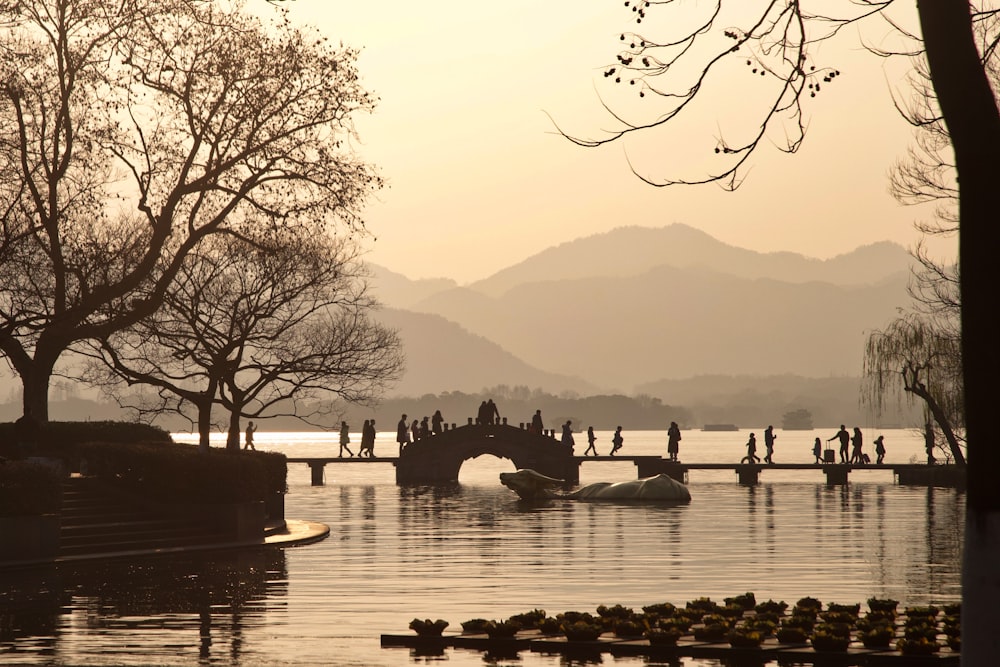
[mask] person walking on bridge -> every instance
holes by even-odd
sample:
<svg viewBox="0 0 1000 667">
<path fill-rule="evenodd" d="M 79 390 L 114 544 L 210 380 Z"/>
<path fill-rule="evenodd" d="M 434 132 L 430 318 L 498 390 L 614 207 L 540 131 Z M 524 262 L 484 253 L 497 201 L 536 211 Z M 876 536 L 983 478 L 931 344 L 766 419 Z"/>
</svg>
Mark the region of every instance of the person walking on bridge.
<svg viewBox="0 0 1000 667">
<path fill-rule="evenodd" d="M 439 408 L 431 417 L 431 423 L 432 427 L 431 430 L 432 434 L 436 435 L 440 435 L 443 431 L 442 427 L 444 419 Z"/>
<path fill-rule="evenodd" d="M 585 451 L 585 456 L 586 456 L 593 452 L 594 456 L 598 456 L 595 445 L 596 437 L 594 431 L 593 426 L 589 426 L 587 431 L 588 443 L 588 447 Z"/>
<path fill-rule="evenodd" d="M 863 444 L 863 438 L 862 433 L 859 427 L 854 427 L 854 433 L 851 439 L 852 444 L 851 463 L 854 464 L 864 464 L 864 455 L 862 450 Z"/>
<path fill-rule="evenodd" d="M 846 429 L 845 425 L 842 424 L 839 431 L 832 437 L 827 440 L 828 441 L 839 440 L 840 446 L 839 453 L 840 455 L 840 463 L 848 463 L 848 445 L 850 441 L 850 435 Z"/>
<path fill-rule="evenodd" d="M 350 441 L 349 432 L 349 427 L 346 421 L 342 421 L 340 431 L 340 448 L 338 457 L 342 458 L 344 450 L 346 449 L 350 457 L 355 456 L 348 446 Z"/>
<path fill-rule="evenodd" d="M 622 426 L 617 426 L 616 430 L 612 438 L 613 447 L 610 453 L 610 456 L 614 456 L 617 451 L 621 449 L 623 445 Z"/>
<path fill-rule="evenodd" d="M 746 445 L 747 449 L 747 456 L 740 462 L 753 463 L 760 463 L 760 458 L 756 456 L 756 442 L 755 433 L 751 432 L 748 441 Z"/>
<path fill-rule="evenodd" d="M 544 429 L 543 424 L 541 413 L 541 409 L 537 409 L 531 420 L 530 430 L 537 435 L 541 435 Z"/>
<path fill-rule="evenodd" d="M 875 447 L 875 451 L 877 456 L 876 463 L 882 465 L 886 451 L 884 444 L 884 436 L 880 434 L 874 441 Z"/>
</svg>

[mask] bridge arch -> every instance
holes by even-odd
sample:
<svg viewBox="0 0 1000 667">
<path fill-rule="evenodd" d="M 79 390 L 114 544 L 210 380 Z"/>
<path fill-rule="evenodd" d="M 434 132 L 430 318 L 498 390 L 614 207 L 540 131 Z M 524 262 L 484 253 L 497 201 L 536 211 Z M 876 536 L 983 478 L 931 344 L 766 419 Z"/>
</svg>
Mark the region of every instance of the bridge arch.
<svg viewBox="0 0 1000 667">
<path fill-rule="evenodd" d="M 573 483 L 579 482 L 579 464 L 574 460 L 572 449 L 554 438 L 533 433 L 517 427 L 502 424 L 498 425 L 467 425 L 412 443 L 406 447 L 396 463 L 396 480 L 398 484 L 443 484 L 457 481 L 462 464 L 467 460 L 486 454 L 511 460 L 517 468 L 531 468 L 543 474 Z"/>
</svg>

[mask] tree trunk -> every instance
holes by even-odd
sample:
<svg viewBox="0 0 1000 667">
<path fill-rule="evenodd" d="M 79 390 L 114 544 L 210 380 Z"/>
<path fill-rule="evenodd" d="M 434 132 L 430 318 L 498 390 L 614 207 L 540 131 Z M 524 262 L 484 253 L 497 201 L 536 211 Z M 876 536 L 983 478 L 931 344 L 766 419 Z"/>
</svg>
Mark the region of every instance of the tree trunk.
<svg viewBox="0 0 1000 667">
<path fill-rule="evenodd" d="M 966 461 L 960 446 L 947 416 L 933 397 L 926 390 L 922 384 L 918 384 L 911 387 L 906 387 L 906 390 L 911 392 L 923 400 L 924 400 L 935 421 L 939 425 L 948 444 L 956 465 L 965 466 Z"/>
<path fill-rule="evenodd" d="M 995 254 L 1000 245 L 1000 229 L 995 212 L 995 194 L 1000 175 L 1000 114 L 976 47 L 968 3 L 963 0 L 918 0 L 917 5 L 932 82 L 951 138 L 959 184 L 960 246 L 963 375 L 965 386 L 967 448 L 967 506 L 963 570 L 962 665 L 993 665 L 1000 652 L 1000 633 L 995 632 L 996 602 L 1000 595 L 1000 503 L 1000 487 L 993 482 L 1000 465 L 1000 448 L 991 443 L 995 408 L 991 385 L 1000 372 L 1000 350 L 991 323 L 995 306 Z"/>
<path fill-rule="evenodd" d="M 210 447 L 210 437 L 212 425 L 211 419 L 212 415 L 213 399 L 213 395 L 209 395 L 207 400 L 197 402 L 199 441 L 199 452 L 207 452 Z"/>
<path fill-rule="evenodd" d="M 23 394 L 22 398 L 24 415 L 29 415 L 39 424 L 47 423 L 49 419 L 48 402 L 48 396 L 54 363 L 40 363 L 37 359 L 33 359 L 25 366 L 18 369 L 21 378 Z"/>
<path fill-rule="evenodd" d="M 226 450 L 232 452 L 240 452 L 241 429 L 240 418 L 240 410 L 236 409 L 234 404 L 234 408 L 230 413 L 229 425 L 228 429 Z"/>
</svg>

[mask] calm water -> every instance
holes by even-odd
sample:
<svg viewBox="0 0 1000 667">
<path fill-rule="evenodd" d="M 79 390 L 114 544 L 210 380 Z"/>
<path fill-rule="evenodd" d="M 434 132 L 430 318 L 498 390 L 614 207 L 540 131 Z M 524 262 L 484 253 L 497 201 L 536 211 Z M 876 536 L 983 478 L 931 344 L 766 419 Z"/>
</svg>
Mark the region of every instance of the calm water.
<svg viewBox="0 0 1000 667">
<path fill-rule="evenodd" d="M 600 604 L 638 607 L 664 601 L 680 604 L 702 595 L 718 599 L 752 590 L 758 598 L 794 601 L 809 594 L 827 602 L 861 602 L 874 595 L 912 604 L 958 601 L 964 503 L 962 494 L 950 489 L 895 486 L 889 472 L 853 472 L 847 487 L 826 487 L 820 472 L 764 471 L 759 487 L 739 487 L 732 471 L 691 472 L 692 503 L 678 507 L 555 502 L 526 506 L 497 482 L 498 472 L 514 469 L 510 462 L 486 456 L 466 462 L 454 488 L 396 487 L 390 464 L 349 464 L 326 467 L 327 486 L 311 487 L 308 466 L 290 464 L 286 516 L 329 523 L 332 536 L 321 542 L 300 547 L 39 569 L 0 576 L 0 664 L 99 664 L 386 665 L 444 663 L 457 666 L 495 664 L 554 666 L 567 663 L 559 657 L 522 652 L 515 658 L 495 658 L 475 651 L 450 649 L 440 656 L 419 656 L 406 649 L 381 649 L 381 633 L 408 634 L 407 623 L 414 617 L 444 618 L 456 629 L 468 618 L 502 618 L 533 609 L 592 611 Z M 688 431 L 680 445 L 682 462 L 733 461 L 744 455 L 747 434 Z M 335 438 L 321 434 L 257 432 L 257 447 L 300 456 L 336 455 Z M 813 437 L 831 438 L 830 432 L 777 432 L 776 462 L 810 462 Z M 924 455 L 919 433 L 884 430 L 889 462 L 920 461 Z M 624 454 L 659 454 L 665 452 L 665 432 L 626 432 Z M 634 479 L 633 464 L 585 463 L 580 482 Z M 376 454 L 395 453 L 394 433 L 384 432 L 377 441 Z M 643 665 L 646 660 L 603 655 L 604 664 Z M 611 432 L 598 434 L 600 452 L 609 450 Z M 683 659 L 682 665 L 716 665 L 714 661 Z M 581 433 L 576 450 L 586 447 Z"/>
</svg>

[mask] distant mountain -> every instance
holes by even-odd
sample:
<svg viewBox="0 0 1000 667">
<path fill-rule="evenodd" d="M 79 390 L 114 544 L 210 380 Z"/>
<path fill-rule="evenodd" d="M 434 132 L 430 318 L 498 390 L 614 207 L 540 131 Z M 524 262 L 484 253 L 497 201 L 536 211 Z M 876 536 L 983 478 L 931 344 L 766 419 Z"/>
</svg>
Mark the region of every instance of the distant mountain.
<svg viewBox="0 0 1000 667">
<path fill-rule="evenodd" d="M 845 286 L 822 282 L 791 282 L 765 278 L 749 279 L 703 268 L 659 266 L 642 274 L 625 277 L 595 277 L 542 281 L 517 285 L 495 298 L 469 288 L 457 288 L 431 296 L 419 304 L 423 311 L 436 313 L 496 342 L 531 366 L 566 375 L 577 375 L 603 387 L 628 391 L 637 384 L 661 378 L 680 378 L 708 374 L 769 374 L 794 373 L 806 376 L 859 375 L 866 332 L 885 325 L 909 299 L 905 290 L 908 272 L 903 269 L 875 284 Z"/>
<path fill-rule="evenodd" d="M 876 243 L 828 260 L 819 260 L 788 252 L 760 253 L 725 244 L 699 230 L 683 224 L 676 223 L 660 228 L 630 226 L 574 240 L 543 250 L 527 259 L 468 286 L 472 290 L 496 297 L 517 286 L 535 282 L 602 277 L 616 278 L 636 276 L 660 266 L 679 268 L 703 268 L 747 279 L 766 278 L 790 282 L 822 281 L 838 285 L 857 285 L 879 281 L 909 266 L 911 258 L 903 247 L 889 242 Z"/>
<path fill-rule="evenodd" d="M 596 392 L 596 386 L 579 378 L 542 371 L 527 364 L 486 338 L 470 333 L 457 324 L 437 315 L 384 308 L 376 314 L 377 320 L 399 331 L 406 357 L 406 371 L 400 383 L 388 392 L 392 396 L 420 396 L 425 394 L 452 391 L 472 393 L 503 384 L 510 386 L 522 385 L 557 394 L 568 391 L 586 395 Z"/>
<path fill-rule="evenodd" d="M 373 276 L 370 282 L 374 294 L 384 306 L 395 308 L 410 308 L 429 296 L 439 292 L 455 288 L 457 284 L 454 280 L 443 278 L 431 279 L 411 280 L 405 276 L 375 264 L 366 264 Z"/>
</svg>

